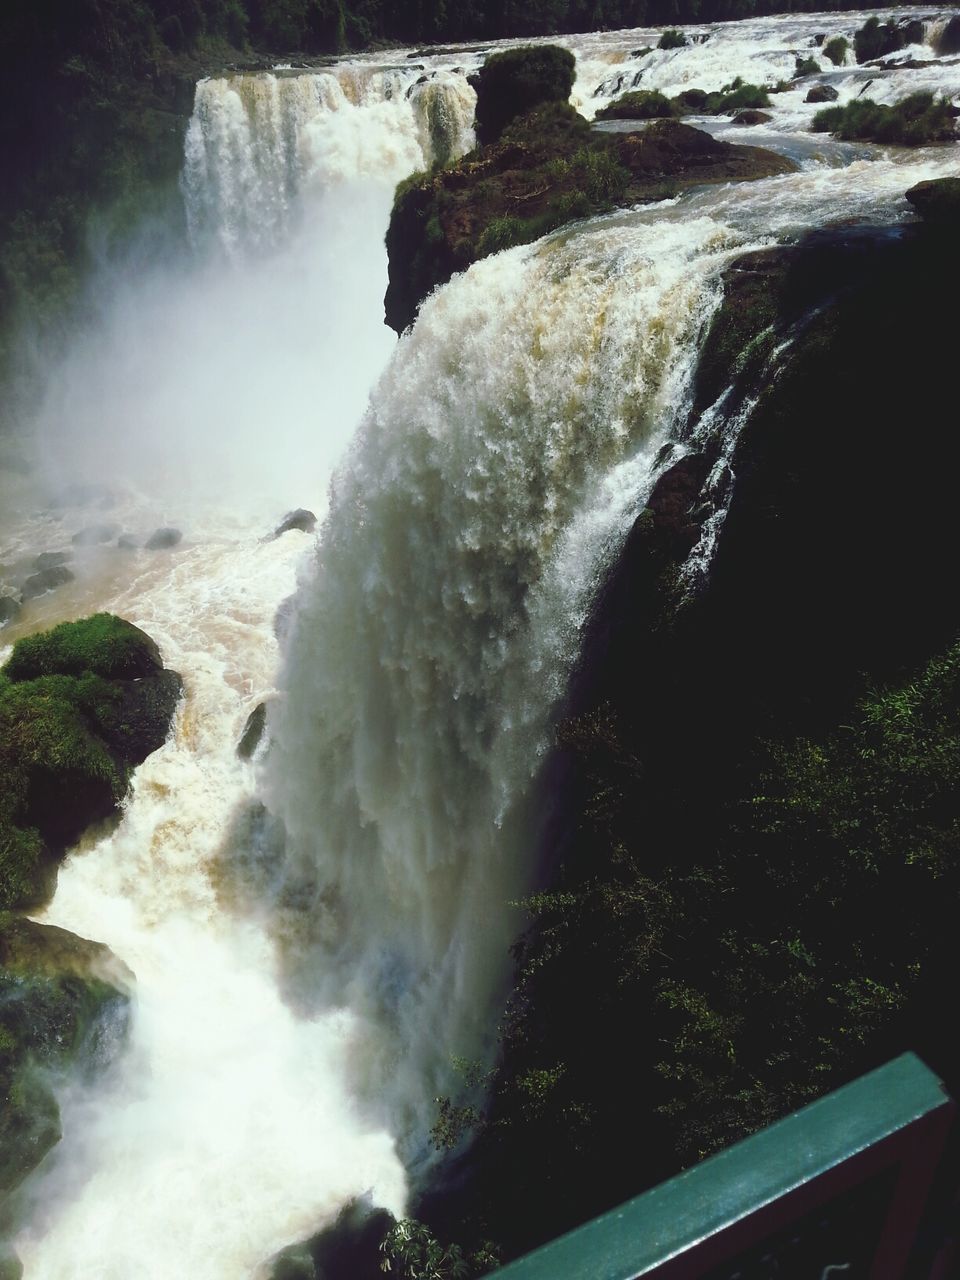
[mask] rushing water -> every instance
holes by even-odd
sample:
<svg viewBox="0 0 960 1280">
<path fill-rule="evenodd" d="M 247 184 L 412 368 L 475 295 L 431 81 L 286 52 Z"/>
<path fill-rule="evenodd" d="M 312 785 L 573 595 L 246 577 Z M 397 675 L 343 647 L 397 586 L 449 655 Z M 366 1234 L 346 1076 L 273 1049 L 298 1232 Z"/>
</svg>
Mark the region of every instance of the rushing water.
<svg viewBox="0 0 960 1280">
<path fill-rule="evenodd" d="M 203 81 L 187 140 L 182 186 L 197 256 L 162 273 L 111 275 L 103 325 L 54 372 L 37 430 L 44 466 L 31 485 L 5 474 L 4 563 L 63 546 L 82 525 L 107 518 L 141 536 L 163 522 L 184 527 L 184 543 L 167 553 L 92 551 L 76 561 L 77 581 L 35 603 L 5 638 L 106 606 L 148 629 L 187 685 L 171 740 L 139 769 L 120 825 L 70 856 L 45 919 L 108 943 L 137 975 L 131 1046 L 107 1080 L 61 1088 L 64 1138 L 23 1190 L 24 1225 L 16 1242 L 29 1280 L 226 1279 L 260 1275 L 276 1249 L 321 1227 L 348 1199 L 366 1193 L 398 1214 L 429 1167 L 432 1099 L 451 1084 L 451 1055 L 486 1056 L 517 923 L 508 904 L 528 885 L 535 839 L 534 787 L 592 593 L 654 482 L 659 447 L 681 428 L 697 341 L 718 299 L 719 272 L 739 252 L 832 220 L 909 217 L 902 191 L 919 180 L 956 171 L 956 146 L 901 154 L 810 139 L 804 88 L 777 96 L 773 123 L 748 137 L 797 157 L 799 173 L 744 186 L 709 188 L 654 207 L 612 215 L 484 261 L 436 293 L 397 348 L 380 322 L 385 272 L 381 241 L 394 182 L 409 172 L 468 149 L 473 98 L 465 78 L 479 54 L 404 62 L 395 53 L 314 71 Z M 565 40 L 579 56 L 574 99 L 588 113 L 632 81 L 667 91 L 789 76 L 818 33 L 853 35 L 864 14 L 796 15 L 693 30 L 690 48 L 635 57 L 659 32 L 608 33 Z M 923 84 L 957 94 L 958 72 L 926 46 L 905 52 L 932 60 L 924 71 L 825 70 L 846 101 L 873 75 L 872 95 L 887 101 Z M 107 481 L 109 510 L 48 506 L 49 493 L 66 478 Z M 248 711 L 267 698 L 271 744 L 249 765 L 233 750 Z M 324 517 L 318 542 L 301 533 L 260 541 L 284 510 L 302 503 Z M 296 589 L 282 654 L 273 631 L 275 609 Z"/>
</svg>

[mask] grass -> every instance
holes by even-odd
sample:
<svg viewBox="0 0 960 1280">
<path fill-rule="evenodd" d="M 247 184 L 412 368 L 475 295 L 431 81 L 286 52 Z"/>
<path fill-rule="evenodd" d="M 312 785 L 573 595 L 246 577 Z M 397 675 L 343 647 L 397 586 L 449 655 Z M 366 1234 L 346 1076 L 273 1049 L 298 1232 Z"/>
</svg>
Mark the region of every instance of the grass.
<svg viewBox="0 0 960 1280">
<path fill-rule="evenodd" d="M 73 675 L 90 672 L 107 679 L 130 679 L 154 674 L 163 667 L 156 646 L 146 634 L 132 624 L 111 614 L 101 613 L 77 622 L 63 623 L 51 630 L 23 638 L 16 644 L 13 654 L 3 670 L 9 681 L 21 681 L 52 674 Z"/>
<path fill-rule="evenodd" d="M 814 116 L 811 128 L 817 132 L 829 132 L 842 141 L 861 140 L 904 146 L 919 146 L 934 142 L 949 141 L 956 139 L 955 121 L 950 112 L 950 103 L 945 99 L 935 99 L 931 92 L 919 92 L 910 95 L 892 106 L 878 104 L 870 99 L 859 99 L 844 106 L 825 109 Z"/>
<path fill-rule="evenodd" d="M 835 66 L 840 66 L 844 64 L 849 46 L 849 42 L 843 36 L 834 36 L 823 45 L 822 54 Z"/>
</svg>

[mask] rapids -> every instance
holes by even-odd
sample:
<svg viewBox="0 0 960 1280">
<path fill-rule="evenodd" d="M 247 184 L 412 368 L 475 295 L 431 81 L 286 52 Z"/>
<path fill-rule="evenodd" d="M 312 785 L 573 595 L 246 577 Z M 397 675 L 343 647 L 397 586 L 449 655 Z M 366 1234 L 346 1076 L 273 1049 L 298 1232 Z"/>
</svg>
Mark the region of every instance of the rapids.
<svg viewBox="0 0 960 1280">
<path fill-rule="evenodd" d="M 698 340 L 719 298 L 719 273 L 739 253 L 841 218 L 881 222 L 910 216 L 902 192 L 918 181 L 956 171 L 956 146 L 904 153 L 810 138 L 803 88 L 777 96 L 773 122 L 748 138 L 795 156 L 800 172 L 749 185 L 703 189 L 664 204 L 610 215 L 483 261 L 436 293 L 398 345 L 382 325 L 383 240 L 394 184 L 409 173 L 470 149 L 475 53 L 405 60 L 394 51 L 312 71 L 226 77 L 200 82 L 181 178 L 194 255 L 172 264 L 103 266 L 101 324 L 54 369 L 36 427 L 38 469 L 29 480 L 3 472 L 2 561 L 58 549 L 83 525 L 106 517 L 142 536 L 161 523 L 183 527 L 184 543 L 163 554 L 102 548 L 77 559 L 75 583 L 34 603 L 1 639 L 107 607 L 148 629 L 187 685 L 171 741 L 142 765 L 116 829 L 90 834 L 62 867 L 56 897 L 40 918 L 107 943 L 137 975 L 130 1048 L 108 1077 L 91 1086 L 59 1082 L 64 1138 L 17 1195 L 22 1225 L 14 1240 L 28 1280 L 261 1278 L 279 1247 L 315 1232 L 359 1194 L 400 1214 L 429 1174 L 434 1097 L 456 1086 L 454 1055 L 488 1061 L 518 920 L 510 904 L 531 885 L 537 844 L 538 782 L 590 599 L 654 482 L 663 444 L 680 449 Z M 693 29 L 689 48 L 631 56 L 660 32 L 617 32 L 562 39 L 578 56 L 574 101 L 589 115 L 642 71 L 642 85 L 667 91 L 787 77 L 821 32 L 851 36 L 866 14 L 784 16 Z M 923 71 L 826 68 L 844 102 L 864 86 L 884 102 L 923 86 L 956 96 L 960 75 L 927 45 L 903 52 L 931 60 Z M 109 512 L 49 504 L 67 479 L 107 482 Z M 267 698 L 269 745 L 247 764 L 234 751 L 247 713 Z M 303 503 L 323 518 L 318 540 L 299 533 L 261 542 L 285 510 Z M 295 593 L 282 643 L 273 630 L 278 605 Z"/>
</svg>

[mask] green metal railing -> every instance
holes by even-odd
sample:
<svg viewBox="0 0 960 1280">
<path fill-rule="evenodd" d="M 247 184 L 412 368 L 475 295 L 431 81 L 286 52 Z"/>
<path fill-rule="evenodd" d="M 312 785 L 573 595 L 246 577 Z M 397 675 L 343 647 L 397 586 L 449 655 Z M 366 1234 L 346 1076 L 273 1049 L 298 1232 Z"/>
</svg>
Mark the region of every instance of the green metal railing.
<svg viewBox="0 0 960 1280">
<path fill-rule="evenodd" d="M 897 1280 L 904 1275 L 955 1106 L 940 1082 L 913 1054 L 906 1054 L 681 1174 L 496 1272 L 496 1280 L 636 1280 L 641 1277 L 723 1280 L 793 1280 Z"/>
</svg>

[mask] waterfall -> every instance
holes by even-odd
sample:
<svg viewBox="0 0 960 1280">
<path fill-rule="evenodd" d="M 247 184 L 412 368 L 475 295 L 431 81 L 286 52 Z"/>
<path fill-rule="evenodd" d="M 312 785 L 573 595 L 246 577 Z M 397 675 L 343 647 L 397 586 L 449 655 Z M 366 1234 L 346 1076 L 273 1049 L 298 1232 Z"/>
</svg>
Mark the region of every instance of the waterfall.
<svg viewBox="0 0 960 1280">
<path fill-rule="evenodd" d="M 109 944 L 137 975 L 130 1050 L 105 1081 L 59 1087 L 65 1137 L 21 1190 L 18 1247 L 27 1280 L 260 1279 L 276 1250 L 329 1224 L 346 1201 L 365 1194 L 399 1215 L 430 1171 L 434 1097 L 456 1087 L 453 1055 L 488 1061 L 518 917 L 511 904 L 530 887 L 537 837 L 537 786 L 593 595 L 657 478 L 661 448 L 685 422 L 698 340 L 718 301 L 720 273 L 736 254 L 834 219 L 905 217 L 904 189 L 953 170 L 955 149 L 887 155 L 808 136 L 804 86 L 779 94 L 776 120 L 754 139 L 800 156 L 800 172 L 743 187 L 704 189 L 650 208 L 622 211 L 482 261 L 428 298 L 413 329 L 396 344 L 380 321 L 386 273 L 382 243 L 395 181 L 471 147 L 473 95 L 464 75 L 478 60 L 464 52 L 396 66 L 383 54 L 312 70 L 232 75 L 200 82 L 181 183 L 194 251 L 188 261 L 104 276 L 104 320 L 54 370 L 38 427 L 50 476 L 110 483 L 114 516 L 139 534 L 165 522 L 184 525 L 184 543 L 161 559 L 92 552 L 65 593 L 43 599 L 27 628 L 107 607 L 148 629 L 187 683 L 171 741 L 140 767 L 117 829 L 93 834 L 66 861 L 46 920 Z M 693 29 L 690 48 L 632 56 L 657 33 L 631 32 L 564 38 L 578 53 L 577 101 L 598 106 L 627 67 L 668 92 L 778 74 L 823 30 L 848 35 L 867 15 L 797 15 Z M 4 528 L 4 558 L 60 548 L 91 513 L 39 511 L 39 497 Z M 939 63 L 927 72 L 825 71 L 847 101 L 874 74 L 878 97 L 949 77 Z M 260 541 L 284 510 L 308 503 L 322 516 L 321 534 Z M 234 748 L 249 710 L 267 700 L 269 744 L 251 765 Z M 273 627 L 278 603 L 293 596 L 282 650 Z"/>
</svg>

